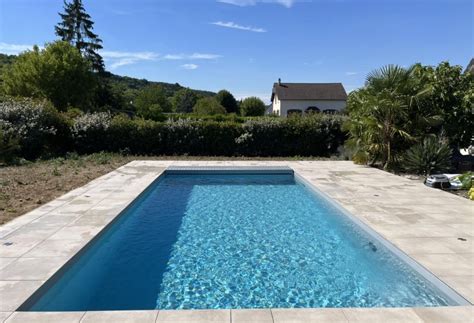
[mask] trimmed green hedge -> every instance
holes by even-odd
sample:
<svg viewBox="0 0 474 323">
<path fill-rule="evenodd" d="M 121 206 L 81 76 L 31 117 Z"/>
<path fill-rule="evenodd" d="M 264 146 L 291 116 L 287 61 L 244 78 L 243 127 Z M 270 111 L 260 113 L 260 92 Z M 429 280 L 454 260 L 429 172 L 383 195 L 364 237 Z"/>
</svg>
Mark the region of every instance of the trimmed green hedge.
<svg viewBox="0 0 474 323">
<path fill-rule="evenodd" d="M 225 121 L 179 120 L 164 122 L 136 119 L 132 120 L 122 116 L 116 117 L 108 124 L 101 127 L 89 127 L 89 132 L 82 132 L 79 137 L 73 134 L 75 150 L 81 153 L 91 153 L 99 151 L 124 152 L 135 154 L 156 155 L 232 156 L 328 156 L 337 152 L 337 148 L 344 142 L 346 134 L 340 129 L 345 117 L 340 116 L 316 115 L 302 118 L 261 118 L 241 123 Z"/>
<path fill-rule="evenodd" d="M 149 155 L 237 156 L 329 156 L 337 152 L 337 148 L 344 143 L 346 133 L 341 130 L 345 116 L 317 114 L 300 117 L 281 118 L 271 117 L 242 118 L 232 115 L 185 119 L 177 119 L 161 122 L 139 119 L 131 119 L 124 115 L 112 116 L 109 112 L 87 113 L 70 120 L 66 114 L 59 113 L 47 103 L 28 100 L 8 100 L 0 101 L 0 127 L 3 139 L 0 150 L 17 154 L 17 156 L 29 159 L 65 154 L 66 152 L 93 153 L 102 151 Z M 13 148 L 8 148 L 15 143 Z"/>
</svg>

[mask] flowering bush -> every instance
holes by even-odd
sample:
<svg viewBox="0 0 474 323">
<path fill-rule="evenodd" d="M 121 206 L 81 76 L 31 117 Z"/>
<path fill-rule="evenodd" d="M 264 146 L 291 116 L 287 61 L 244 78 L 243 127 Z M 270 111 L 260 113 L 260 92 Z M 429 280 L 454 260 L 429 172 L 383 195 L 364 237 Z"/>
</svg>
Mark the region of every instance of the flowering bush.
<svg viewBox="0 0 474 323">
<path fill-rule="evenodd" d="M 65 151 L 66 147 L 69 143 L 69 126 L 66 119 L 60 114 L 46 101 L 35 101 L 31 99 L 15 99 L 7 98 L 0 101 L 0 126 L 2 129 L 4 137 L 14 137 L 18 139 L 20 146 L 20 155 L 26 158 L 33 159 L 45 154 L 57 153 Z"/>
<path fill-rule="evenodd" d="M 108 112 L 98 112 L 96 113 L 87 113 L 80 116 L 75 119 L 71 129 L 72 136 L 77 150 L 82 153 L 96 152 L 98 151 L 107 150 L 107 139 L 106 141 L 107 131 L 111 125 L 112 115 Z"/>
<path fill-rule="evenodd" d="M 84 128 L 81 140 L 86 136 L 98 142 L 91 141 L 86 151 L 83 144 L 75 148 L 81 152 L 85 151 L 90 152 L 102 150 L 113 151 L 129 151 L 136 154 L 171 155 L 232 156 L 238 155 L 249 156 L 328 156 L 336 152 L 338 147 L 345 140 L 345 133 L 340 129 L 344 117 L 336 116 L 319 115 L 302 118 L 261 118 L 241 123 L 225 121 L 220 122 L 204 120 L 181 119 L 162 122 L 138 119 L 131 119 L 125 116 L 115 117 L 109 125 L 108 118 L 98 124 L 102 125 L 100 135 L 95 134 L 94 127 Z M 73 130 L 74 135 L 78 130 Z"/>
</svg>

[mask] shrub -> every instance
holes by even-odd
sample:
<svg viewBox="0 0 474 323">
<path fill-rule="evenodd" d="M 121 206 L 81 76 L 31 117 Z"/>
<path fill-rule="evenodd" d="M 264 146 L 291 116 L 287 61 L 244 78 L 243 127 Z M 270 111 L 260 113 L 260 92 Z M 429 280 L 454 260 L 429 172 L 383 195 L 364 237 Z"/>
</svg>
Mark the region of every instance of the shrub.
<svg viewBox="0 0 474 323">
<path fill-rule="evenodd" d="M 239 145 L 241 154 L 251 156 L 293 156 L 297 155 L 306 156 L 328 156 L 337 152 L 337 148 L 344 142 L 345 134 L 341 129 L 345 116 L 331 116 L 319 114 L 297 118 L 261 118 L 247 121 L 243 126 L 243 134 L 236 140 Z"/>
<path fill-rule="evenodd" d="M 99 112 L 95 113 L 87 113 L 75 119 L 71 131 L 75 146 L 78 152 L 83 153 L 89 153 L 107 150 L 108 146 L 107 137 L 107 131 L 110 126 L 112 118 L 111 114 L 108 112 Z"/>
<path fill-rule="evenodd" d="M 197 114 L 206 115 L 210 115 L 225 114 L 226 112 L 225 108 L 218 102 L 213 98 L 208 97 L 206 98 L 199 99 L 193 108 L 193 112 Z"/>
<path fill-rule="evenodd" d="M 435 173 L 439 173 L 450 169 L 450 161 L 452 152 L 448 144 L 433 136 L 425 138 L 423 141 L 415 145 L 408 150 L 402 163 L 403 168 L 407 171 L 423 175 L 429 175 Z"/>
<path fill-rule="evenodd" d="M 0 163 L 11 164 L 15 159 L 20 148 L 18 138 L 12 134 L 6 135 L 1 126 L 0 129 Z"/>
<path fill-rule="evenodd" d="M 157 155 L 231 156 L 237 155 L 250 156 L 328 156 L 337 152 L 337 147 L 345 140 L 345 133 L 340 130 L 344 117 L 340 116 L 314 115 L 303 118 L 285 119 L 277 118 L 259 118 L 248 120 L 244 123 L 239 123 L 228 121 L 199 120 L 187 119 L 170 120 L 166 122 L 158 122 L 140 119 L 131 119 L 124 115 L 117 116 L 112 119 L 108 116 L 101 118 L 96 115 L 87 117 L 87 122 L 76 120 L 74 134 L 76 149 L 80 152 L 96 152 L 100 151 L 119 152 L 126 151 L 134 154 Z"/>
<path fill-rule="evenodd" d="M 263 116 L 265 112 L 266 107 L 263 101 L 260 99 L 256 97 L 248 97 L 242 101 L 240 108 L 242 115 L 247 116 Z"/>
<path fill-rule="evenodd" d="M 46 101 L 35 101 L 31 99 L 5 99 L 0 105 L 0 126 L 3 130 L 3 134 L 4 138 L 17 137 L 20 145 L 19 155 L 27 159 L 34 159 L 43 155 L 62 153 L 70 146 L 70 131 L 67 119 L 56 110 Z"/>
<path fill-rule="evenodd" d="M 470 172 L 463 174 L 458 176 L 458 178 L 462 184 L 462 189 L 468 190 L 471 189 L 472 185 L 472 178 L 474 175 L 474 173 Z"/>
</svg>

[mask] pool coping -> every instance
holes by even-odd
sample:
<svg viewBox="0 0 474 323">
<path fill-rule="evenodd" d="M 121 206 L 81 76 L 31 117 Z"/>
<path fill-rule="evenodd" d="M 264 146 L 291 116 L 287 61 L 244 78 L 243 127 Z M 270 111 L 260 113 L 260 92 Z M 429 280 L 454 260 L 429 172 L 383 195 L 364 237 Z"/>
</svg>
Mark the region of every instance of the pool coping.
<svg viewBox="0 0 474 323">
<path fill-rule="evenodd" d="M 325 163 L 331 163 L 337 168 L 357 169 L 361 166 L 355 166 L 346 162 L 307 162 L 285 161 L 273 162 L 241 161 L 237 162 L 177 161 L 134 161 L 54 200 L 0 227 L 0 261 L 0 322 L 4 317 L 9 322 L 24 320 L 27 316 L 32 320 L 70 317 L 71 321 L 85 321 L 89 316 L 106 315 L 121 315 L 121 318 L 143 316 L 146 320 L 151 319 L 156 313 L 155 321 L 179 320 L 181 315 L 183 320 L 210 321 L 236 321 L 233 313 L 249 318 L 257 318 L 260 314 L 266 316 L 262 320 L 267 321 L 269 312 L 272 322 L 294 320 L 306 321 L 314 317 L 325 318 L 332 321 L 338 317 L 343 321 L 352 321 L 351 315 L 381 315 L 398 317 L 405 314 L 414 319 L 423 319 L 423 315 L 433 315 L 445 318 L 455 312 L 453 319 L 463 315 L 472 314 L 472 305 L 464 306 L 429 308 L 410 308 L 394 309 L 390 308 L 354 309 L 289 309 L 243 310 L 165 311 L 126 311 L 117 313 L 113 311 L 95 312 L 15 312 L 19 305 L 27 299 L 64 264 L 70 261 L 107 226 L 115 219 L 167 169 L 177 170 L 186 166 L 192 166 L 196 169 L 207 170 L 224 167 L 231 169 L 243 166 L 255 170 L 271 167 L 282 172 L 293 169 L 296 175 L 311 183 L 312 188 L 330 197 L 330 202 L 341 203 L 331 195 L 331 189 L 314 186 L 311 176 Z M 375 232 L 378 231 L 342 205 L 338 206 Z M 88 225 L 87 220 L 97 221 L 97 225 Z M 70 221 L 55 223 L 54 221 L 63 221 L 68 217 Z M 380 235 L 386 240 L 390 241 L 387 236 Z M 14 245 L 5 245 L 12 240 Z M 426 264 L 422 266 L 432 272 Z M 453 286 L 448 285 L 459 294 Z M 471 203 L 466 200 L 462 204 Z M 435 191 L 425 191 L 429 194 Z M 33 267 L 36 273 L 31 273 Z M 393 175 L 386 173 L 387 177 Z"/>
</svg>

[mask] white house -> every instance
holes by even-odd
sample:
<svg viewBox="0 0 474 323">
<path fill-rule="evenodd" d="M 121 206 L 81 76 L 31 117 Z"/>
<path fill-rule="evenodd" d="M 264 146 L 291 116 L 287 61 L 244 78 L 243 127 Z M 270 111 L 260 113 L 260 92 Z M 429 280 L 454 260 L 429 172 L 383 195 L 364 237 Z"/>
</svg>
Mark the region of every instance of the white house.
<svg viewBox="0 0 474 323">
<path fill-rule="evenodd" d="M 342 83 L 282 83 L 280 79 L 278 83 L 274 83 L 271 99 L 272 103 L 271 107 L 266 112 L 285 117 L 289 114 L 294 113 L 302 114 L 308 112 L 319 112 L 332 113 L 341 111 L 346 107 L 347 95 Z"/>
</svg>

